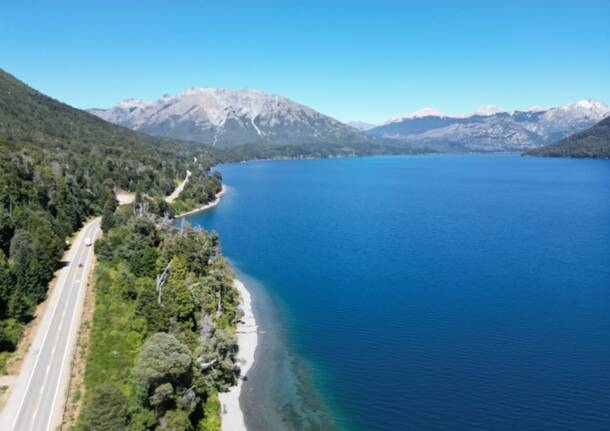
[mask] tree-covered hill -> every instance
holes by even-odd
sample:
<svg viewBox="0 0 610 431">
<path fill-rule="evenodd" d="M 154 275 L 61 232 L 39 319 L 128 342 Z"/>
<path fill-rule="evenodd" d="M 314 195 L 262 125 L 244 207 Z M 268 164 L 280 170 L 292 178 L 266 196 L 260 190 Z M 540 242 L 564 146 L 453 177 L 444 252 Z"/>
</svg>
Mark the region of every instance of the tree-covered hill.
<svg viewBox="0 0 610 431">
<path fill-rule="evenodd" d="M 41 94 L 0 69 L 0 369 L 20 338 L 23 325 L 31 318 L 38 302 L 46 296 L 47 285 L 58 265 L 66 246 L 65 240 L 81 226 L 84 220 L 95 214 L 112 214 L 117 206 L 113 191 L 117 188 L 145 193 L 149 196 L 164 196 L 172 190 L 188 169 L 196 174 L 195 179 L 207 180 L 210 166 L 216 161 L 202 145 L 150 137 L 112 124 Z"/>
<path fill-rule="evenodd" d="M 166 194 L 173 190 L 175 178 L 182 178 L 196 155 L 199 162 L 210 166 L 213 160 L 207 148 L 201 145 L 152 137 L 106 122 L 84 111 L 76 109 L 42 94 L 0 69 L 0 140 L 21 147 L 33 147 L 54 153 L 55 158 L 64 157 L 66 161 L 76 157 L 84 175 L 98 175 L 112 178 L 115 186 L 135 191 L 139 189 L 150 194 Z"/>
<path fill-rule="evenodd" d="M 610 158 L 610 117 L 607 117 L 591 128 L 549 145 L 533 150 L 526 152 L 525 155 L 549 157 L 599 158 Z"/>
</svg>

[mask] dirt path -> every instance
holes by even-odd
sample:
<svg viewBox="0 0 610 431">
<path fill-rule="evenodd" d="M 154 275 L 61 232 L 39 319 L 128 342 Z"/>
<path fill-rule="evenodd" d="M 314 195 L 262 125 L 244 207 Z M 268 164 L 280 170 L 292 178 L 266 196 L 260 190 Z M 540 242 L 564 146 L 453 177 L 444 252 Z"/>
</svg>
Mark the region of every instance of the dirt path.
<svg viewBox="0 0 610 431">
<path fill-rule="evenodd" d="M 189 179 L 191 175 L 191 171 L 187 170 L 186 176 L 184 180 L 180 183 L 170 195 L 165 198 L 166 202 L 171 203 L 176 200 L 184 188 Z"/>
</svg>

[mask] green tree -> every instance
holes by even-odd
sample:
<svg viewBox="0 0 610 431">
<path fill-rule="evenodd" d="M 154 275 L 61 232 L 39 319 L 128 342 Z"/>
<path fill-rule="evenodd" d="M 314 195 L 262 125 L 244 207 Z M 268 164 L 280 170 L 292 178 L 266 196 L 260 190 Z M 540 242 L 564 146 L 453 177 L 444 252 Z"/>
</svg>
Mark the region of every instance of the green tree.
<svg viewBox="0 0 610 431">
<path fill-rule="evenodd" d="M 170 314 L 176 318 L 180 322 L 190 321 L 193 317 L 194 308 L 193 297 L 190 290 L 184 285 L 184 282 L 170 282 L 170 285 L 167 290 L 167 305 L 171 309 Z"/>
<path fill-rule="evenodd" d="M 116 207 L 112 201 L 107 201 L 102 211 L 102 216 L 101 227 L 104 232 L 108 232 L 114 225 L 115 221 L 114 214 Z"/>
<path fill-rule="evenodd" d="M 164 383 L 170 383 L 177 385 L 185 382 L 191 370 L 191 356 L 187 347 L 182 344 L 172 335 L 165 333 L 156 333 L 147 340 L 142 347 L 136 365 L 132 371 L 135 383 L 139 389 L 144 392 L 148 398 L 149 393 L 157 387 Z"/>
<path fill-rule="evenodd" d="M 14 350 L 21 336 L 23 328 L 23 324 L 16 319 L 12 318 L 9 318 L 5 320 L 0 322 L 0 350 Z"/>
<path fill-rule="evenodd" d="M 169 316 L 169 311 L 167 310 L 158 303 L 157 294 L 154 283 L 155 282 L 149 281 L 142 284 L 138 299 L 136 306 L 136 315 L 145 318 L 149 332 L 166 332 L 169 328 L 168 324 Z"/>
<path fill-rule="evenodd" d="M 116 385 L 108 383 L 104 383 L 95 388 L 91 397 L 87 403 L 83 415 L 83 429 L 89 431 L 119 431 L 124 429 L 126 424 L 128 413 L 127 404 L 128 406 L 127 398 L 123 393 Z"/>
<path fill-rule="evenodd" d="M 160 431 L 189 431 L 193 430 L 193 427 L 187 412 L 180 410 L 169 410 L 163 418 L 160 425 L 157 429 Z"/>
<path fill-rule="evenodd" d="M 8 313 L 7 307 L 9 298 L 12 290 L 14 286 L 14 282 L 8 260 L 6 258 L 4 251 L 0 250 L 0 320 L 6 318 Z"/>
<path fill-rule="evenodd" d="M 198 431 L 221 431 L 221 405 L 216 391 L 212 391 L 209 395 L 204 405 L 204 416 L 203 420 L 199 424 Z"/>
</svg>

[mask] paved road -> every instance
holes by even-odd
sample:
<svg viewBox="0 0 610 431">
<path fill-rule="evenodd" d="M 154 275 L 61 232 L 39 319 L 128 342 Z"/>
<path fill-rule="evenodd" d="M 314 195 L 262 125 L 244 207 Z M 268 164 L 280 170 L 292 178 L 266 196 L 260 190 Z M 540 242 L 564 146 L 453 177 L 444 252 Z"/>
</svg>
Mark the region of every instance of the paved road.
<svg viewBox="0 0 610 431">
<path fill-rule="evenodd" d="M 85 238 L 95 238 L 99 230 L 100 219 L 96 218 L 80 230 L 68 254 L 68 265 L 60 272 L 58 282 L 50 299 L 48 308 L 26 357 L 20 374 L 17 378 L 11 392 L 10 397 L 0 416 L 0 430 L 31 431 L 53 430 L 58 426 L 62 416 L 75 343 L 79 328 L 88 277 L 92 268 L 93 254 L 93 246 L 85 246 Z"/>
</svg>

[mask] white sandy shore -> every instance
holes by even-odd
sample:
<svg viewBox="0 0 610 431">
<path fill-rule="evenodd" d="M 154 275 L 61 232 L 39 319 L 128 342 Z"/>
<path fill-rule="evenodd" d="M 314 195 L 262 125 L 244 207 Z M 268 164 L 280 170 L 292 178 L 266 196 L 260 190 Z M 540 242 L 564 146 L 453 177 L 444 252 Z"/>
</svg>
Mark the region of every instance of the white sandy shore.
<svg viewBox="0 0 610 431">
<path fill-rule="evenodd" d="M 227 191 L 227 187 L 223 185 L 222 190 L 218 193 L 216 195 L 216 199 L 213 201 L 203 206 L 176 216 L 176 218 L 184 217 L 195 213 L 209 209 L 217 205 L 220 201 L 222 197 Z"/>
<path fill-rule="evenodd" d="M 219 394 L 219 398 L 221 405 L 222 430 L 227 431 L 247 431 L 239 400 L 244 377 L 254 363 L 254 357 L 257 344 L 257 327 L 252 308 L 251 298 L 250 294 L 242 282 L 236 279 L 233 286 L 239 291 L 241 303 L 241 307 L 244 313 L 242 320 L 237 326 L 237 333 L 239 348 L 237 360 L 241 370 L 241 377 L 237 385 L 232 387 L 228 392 Z"/>
</svg>

